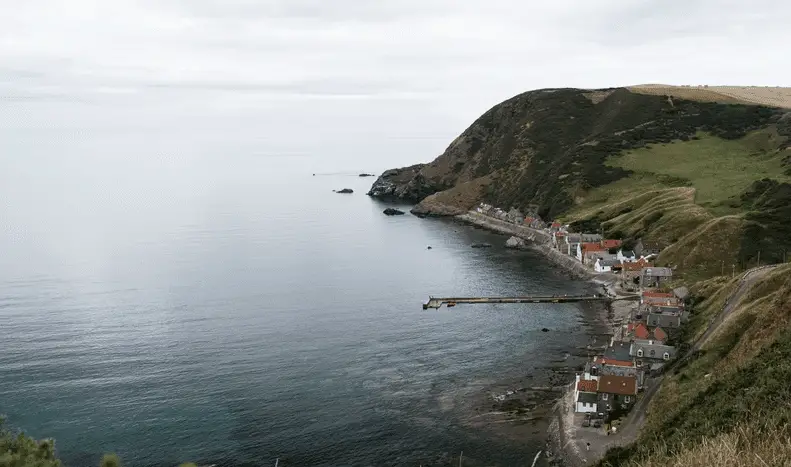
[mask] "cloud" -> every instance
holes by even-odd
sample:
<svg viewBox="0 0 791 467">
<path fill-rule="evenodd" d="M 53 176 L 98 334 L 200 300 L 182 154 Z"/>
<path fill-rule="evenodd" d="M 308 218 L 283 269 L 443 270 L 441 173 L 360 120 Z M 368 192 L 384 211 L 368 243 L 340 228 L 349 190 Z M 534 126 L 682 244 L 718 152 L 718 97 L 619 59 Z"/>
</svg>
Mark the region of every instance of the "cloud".
<svg viewBox="0 0 791 467">
<path fill-rule="evenodd" d="M 443 113 L 471 118 L 497 102 L 519 92 L 540 87 L 602 87 L 646 82 L 758 84 L 788 84 L 788 64 L 781 61 L 777 51 L 789 38 L 787 24 L 791 23 L 791 5 L 783 1 L 690 0 L 683 2 L 650 0 L 559 0 L 551 2 L 531 0 L 381 0 L 116 0 L 110 3 L 93 0 L 18 2 L 0 1 L 0 92 L 5 99 L 66 96 L 89 100 L 96 97 L 134 95 L 159 99 L 169 95 L 200 94 L 213 105 L 245 104 L 233 94 L 264 100 L 353 99 L 422 101 Z"/>
</svg>

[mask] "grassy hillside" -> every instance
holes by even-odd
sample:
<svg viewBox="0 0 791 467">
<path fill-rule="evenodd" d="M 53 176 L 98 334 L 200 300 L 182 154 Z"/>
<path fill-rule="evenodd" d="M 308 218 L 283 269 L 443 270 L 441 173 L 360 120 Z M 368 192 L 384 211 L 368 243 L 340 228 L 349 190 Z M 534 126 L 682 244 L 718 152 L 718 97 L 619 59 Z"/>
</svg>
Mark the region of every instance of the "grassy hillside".
<svg viewBox="0 0 791 467">
<path fill-rule="evenodd" d="M 791 247 L 791 181 L 787 131 L 772 124 L 738 139 L 728 140 L 700 132 L 689 140 L 655 145 L 609 156 L 604 164 L 629 171 L 629 175 L 613 183 L 592 189 L 576 198 L 575 205 L 563 218 L 604 228 L 610 235 L 625 238 L 642 238 L 660 244 L 666 248 L 660 257 L 660 263 L 676 267 L 689 280 L 701 279 L 736 270 L 740 271 L 757 265 L 760 257 L 762 262 L 784 262 Z"/>
</svg>

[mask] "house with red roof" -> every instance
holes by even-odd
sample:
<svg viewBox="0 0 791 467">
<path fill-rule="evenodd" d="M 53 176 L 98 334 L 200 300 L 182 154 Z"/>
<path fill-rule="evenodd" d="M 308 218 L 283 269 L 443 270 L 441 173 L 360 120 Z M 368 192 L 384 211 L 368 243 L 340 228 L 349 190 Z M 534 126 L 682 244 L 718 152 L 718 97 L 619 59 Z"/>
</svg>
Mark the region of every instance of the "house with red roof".
<svg viewBox="0 0 791 467">
<path fill-rule="evenodd" d="M 601 245 L 604 249 L 608 250 L 620 247 L 623 241 L 619 240 L 609 239 L 604 239 L 601 241 Z"/>
<path fill-rule="evenodd" d="M 618 407 L 628 408 L 635 403 L 638 389 L 638 382 L 636 376 L 623 376 L 607 375 L 601 377 L 598 382 L 598 397 L 597 406 L 602 412 L 613 410 Z"/>
<path fill-rule="evenodd" d="M 577 375 L 574 390 L 575 411 L 579 413 L 596 413 L 598 397 L 597 393 L 598 389 L 598 380 L 591 380 L 581 379 L 580 375 Z"/>
<path fill-rule="evenodd" d="M 588 242 L 577 244 L 577 259 L 581 262 L 585 262 L 585 260 L 591 257 L 593 253 L 599 253 L 603 254 L 606 253 L 606 249 L 598 243 Z"/>
<path fill-rule="evenodd" d="M 667 332 L 660 327 L 648 327 L 644 322 L 638 322 L 636 323 L 629 323 L 626 328 L 625 339 L 632 342 L 636 339 L 649 340 L 653 340 L 662 343 L 666 341 L 668 337 Z"/>
</svg>

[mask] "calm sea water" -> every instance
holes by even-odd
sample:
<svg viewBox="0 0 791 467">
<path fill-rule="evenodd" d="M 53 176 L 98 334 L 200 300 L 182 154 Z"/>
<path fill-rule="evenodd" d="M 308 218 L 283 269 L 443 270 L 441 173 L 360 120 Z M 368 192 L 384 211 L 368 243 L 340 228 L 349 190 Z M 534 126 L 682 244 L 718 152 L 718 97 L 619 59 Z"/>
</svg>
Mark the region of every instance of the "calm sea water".
<svg viewBox="0 0 791 467">
<path fill-rule="evenodd" d="M 197 159 L 153 154 L 134 158 L 125 144 L 96 145 L 87 138 L 45 147 L 22 134 L 17 144 L 20 160 L 4 159 L 2 235 L 0 239 L 0 408 L 10 423 L 38 437 L 53 437 L 67 466 L 94 466 L 102 452 L 118 452 L 129 466 L 171 466 L 186 460 L 230 466 L 272 465 L 278 456 L 282 466 L 398 465 L 414 466 L 465 453 L 465 465 L 526 465 L 540 448 L 544 436 L 517 442 L 463 424 L 470 395 L 507 376 L 527 374 L 587 340 L 582 313 L 573 305 L 459 306 L 452 310 L 422 311 L 421 304 L 430 295 L 472 295 L 579 292 L 586 284 L 569 280 L 532 253 L 502 250 L 504 238 L 447 221 L 383 216 L 384 205 L 363 195 L 373 180 L 342 174 L 313 176 L 309 157 L 258 157 L 239 148 L 232 154 L 209 147 L 210 157 Z M 471 242 L 495 242 L 493 249 L 470 249 Z M 331 189 L 354 188 L 354 195 L 333 194 Z"/>
</svg>

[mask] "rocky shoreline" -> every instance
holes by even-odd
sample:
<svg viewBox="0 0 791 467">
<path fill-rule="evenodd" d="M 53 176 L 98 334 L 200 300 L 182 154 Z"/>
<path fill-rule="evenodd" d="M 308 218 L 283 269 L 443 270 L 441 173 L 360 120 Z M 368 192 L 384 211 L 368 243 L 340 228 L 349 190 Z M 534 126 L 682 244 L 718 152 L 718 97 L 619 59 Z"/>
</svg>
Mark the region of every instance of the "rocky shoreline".
<svg viewBox="0 0 791 467">
<path fill-rule="evenodd" d="M 550 247 L 551 238 L 546 232 L 502 221 L 472 211 L 453 217 L 458 221 L 498 233 L 515 237 L 524 241 L 526 247 L 541 254 L 574 278 L 586 279 L 604 294 L 615 295 L 611 285 L 603 276 L 596 275 L 573 258 Z M 565 424 L 562 414 L 566 413 L 565 407 L 572 392 L 568 375 L 573 375 L 576 370 L 567 364 L 553 367 L 550 379 L 553 391 L 545 394 L 544 403 L 552 404 L 549 410 L 540 402 L 537 408 L 539 413 L 532 414 L 532 419 L 544 422 L 547 436 L 544 456 L 551 466 L 579 466 L 580 453 L 568 452 L 566 447 Z M 623 319 L 622 313 L 629 308 L 620 306 L 593 304 L 586 307 L 586 314 L 592 327 L 601 332 L 592 332 L 590 337 L 595 344 L 595 338 L 609 334 L 610 330 Z M 522 248 L 520 241 L 518 248 Z"/>
</svg>

